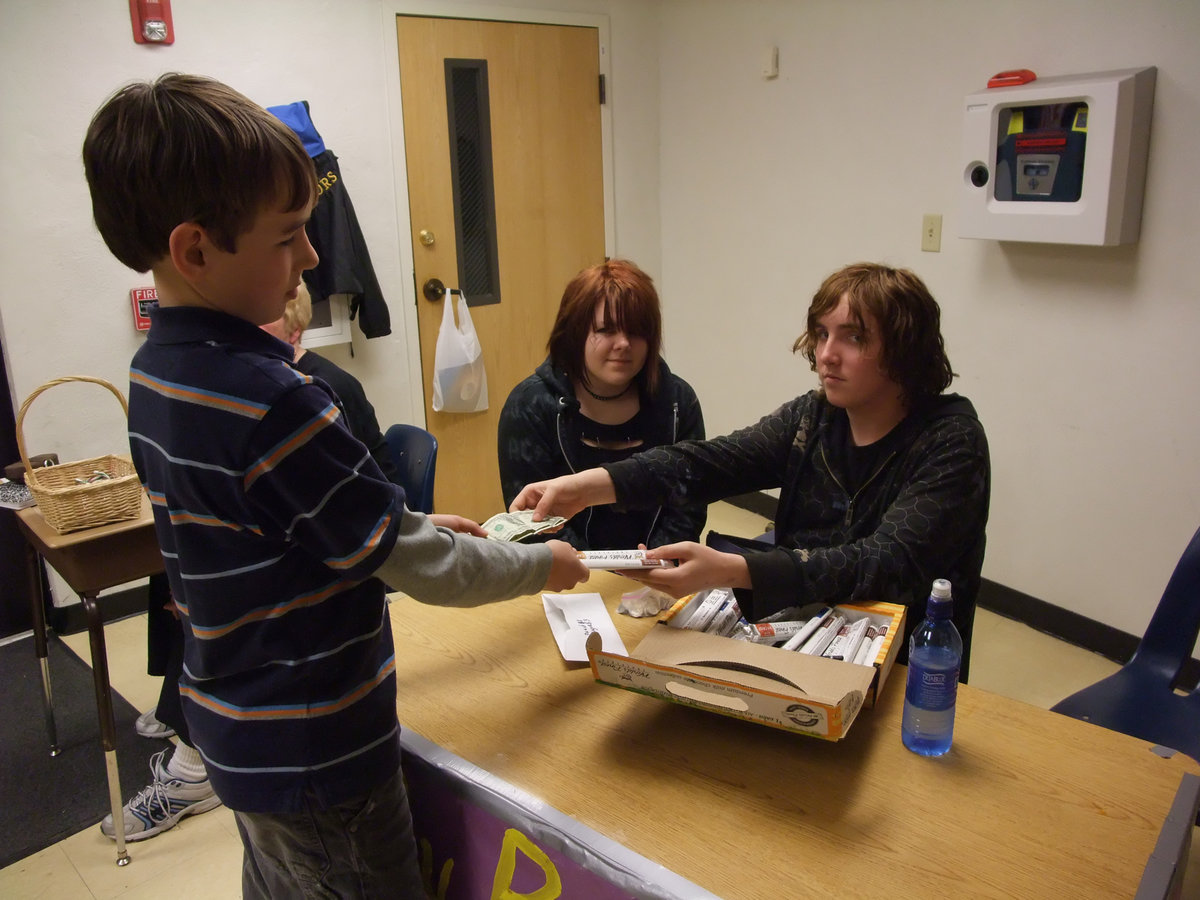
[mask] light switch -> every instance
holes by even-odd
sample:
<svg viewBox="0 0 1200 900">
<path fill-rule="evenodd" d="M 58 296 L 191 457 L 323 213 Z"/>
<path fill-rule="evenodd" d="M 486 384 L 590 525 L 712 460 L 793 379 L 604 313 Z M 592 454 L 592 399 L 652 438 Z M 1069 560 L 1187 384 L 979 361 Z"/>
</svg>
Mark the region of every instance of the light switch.
<svg viewBox="0 0 1200 900">
<path fill-rule="evenodd" d="M 922 222 L 921 250 L 928 252 L 940 252 L 940 246 L 942 223 L 942 216 L 938 214 L 924 214 Z"/>
</svg>

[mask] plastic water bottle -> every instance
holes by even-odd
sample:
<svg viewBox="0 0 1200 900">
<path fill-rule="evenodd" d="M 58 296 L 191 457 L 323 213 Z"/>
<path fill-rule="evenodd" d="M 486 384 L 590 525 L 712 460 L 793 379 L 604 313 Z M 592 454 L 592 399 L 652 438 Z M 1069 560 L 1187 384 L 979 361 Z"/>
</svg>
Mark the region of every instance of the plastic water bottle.
<svg viewBox="0 0 1200 900">
<path fill-rule="evenodd" d="M 961 637 L 951 619 L 953 605 L 950 582 L 944 579 L 936 579 L 927 602 L 926 617 L 910 639 L 906 692 L 902 724 L 902 741 L 909 750 L 925 756 L 941 756 L 949 750 L 952 742 L 957 688 L 963 647 Z"/>
</svg>

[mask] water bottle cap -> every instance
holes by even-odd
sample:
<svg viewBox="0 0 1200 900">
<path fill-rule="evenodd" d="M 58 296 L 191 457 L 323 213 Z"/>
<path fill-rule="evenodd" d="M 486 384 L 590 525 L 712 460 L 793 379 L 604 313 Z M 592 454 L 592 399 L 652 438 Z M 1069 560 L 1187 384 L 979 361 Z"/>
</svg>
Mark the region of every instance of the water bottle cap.
<svg viewBox="0 0 1200 900">
<path fill-rule="evenodd" d="M 951 618 L 953 606 L 951 584 L 947 579 L 936 579 L 933 583 L 932 590 L 927 602 L 926 616 L 931 619 L 942 620 Z"/>
</svg>

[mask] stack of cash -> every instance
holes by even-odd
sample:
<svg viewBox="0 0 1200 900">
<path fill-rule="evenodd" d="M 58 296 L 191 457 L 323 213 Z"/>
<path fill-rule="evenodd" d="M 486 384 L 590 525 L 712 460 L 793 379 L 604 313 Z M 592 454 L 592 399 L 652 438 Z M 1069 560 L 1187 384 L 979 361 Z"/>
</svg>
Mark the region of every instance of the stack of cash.
<svg viewBox="0 0 1200 900">
<path fill-rule="evenodd" d="M 493 516 L 481 525 L 490 539 L 511 542 L 520 541 L 539 533 L 560 528 L 567 520 L 562 517 L 550 516 L 539 522 L 533 522 L 533 510 L 523 510 L 516 512 L 504 512 Z"/>
</svg>

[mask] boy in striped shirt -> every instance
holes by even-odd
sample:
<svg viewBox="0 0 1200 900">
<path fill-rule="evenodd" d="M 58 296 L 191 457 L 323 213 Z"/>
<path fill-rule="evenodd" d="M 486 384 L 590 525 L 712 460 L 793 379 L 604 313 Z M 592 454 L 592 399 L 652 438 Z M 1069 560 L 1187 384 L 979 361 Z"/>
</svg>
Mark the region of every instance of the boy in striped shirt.
<svg viewBox="0 0 1200 900">
<path fill-rule="evenodd" d="M 186 637 L 181 692 L 187 725 L 217 794 L 235 813 L 244 846 L 243 896 L 423 897 L 400 762 L 393 647 L 384 583 L 429 602 L 478 602 L 573 586 L 588 573 L 565 542 L 528 546 L 486 541 L 468 534 L 478 526 L 458 517 L 428 517 L 405 509 L 402 490 L 387 481 L 367 450 L 346 428 L 337 397 L 322 383 L 291 367 L 291 348 L 257 327 L 278 319 L 316 256 L 304 229 L 318 196 L 312 163 L 295 134 L 267 112 L 221 82 L 174 73 L 120 89 L 96 112 L 82 151 L 97 227 L 114 256 L 138 272 L 152 272 L 159 299 L 148 337 L 130 365 L 129 426 L 132 455 L 153 506 L 165 566 Z"/>
</svg>

